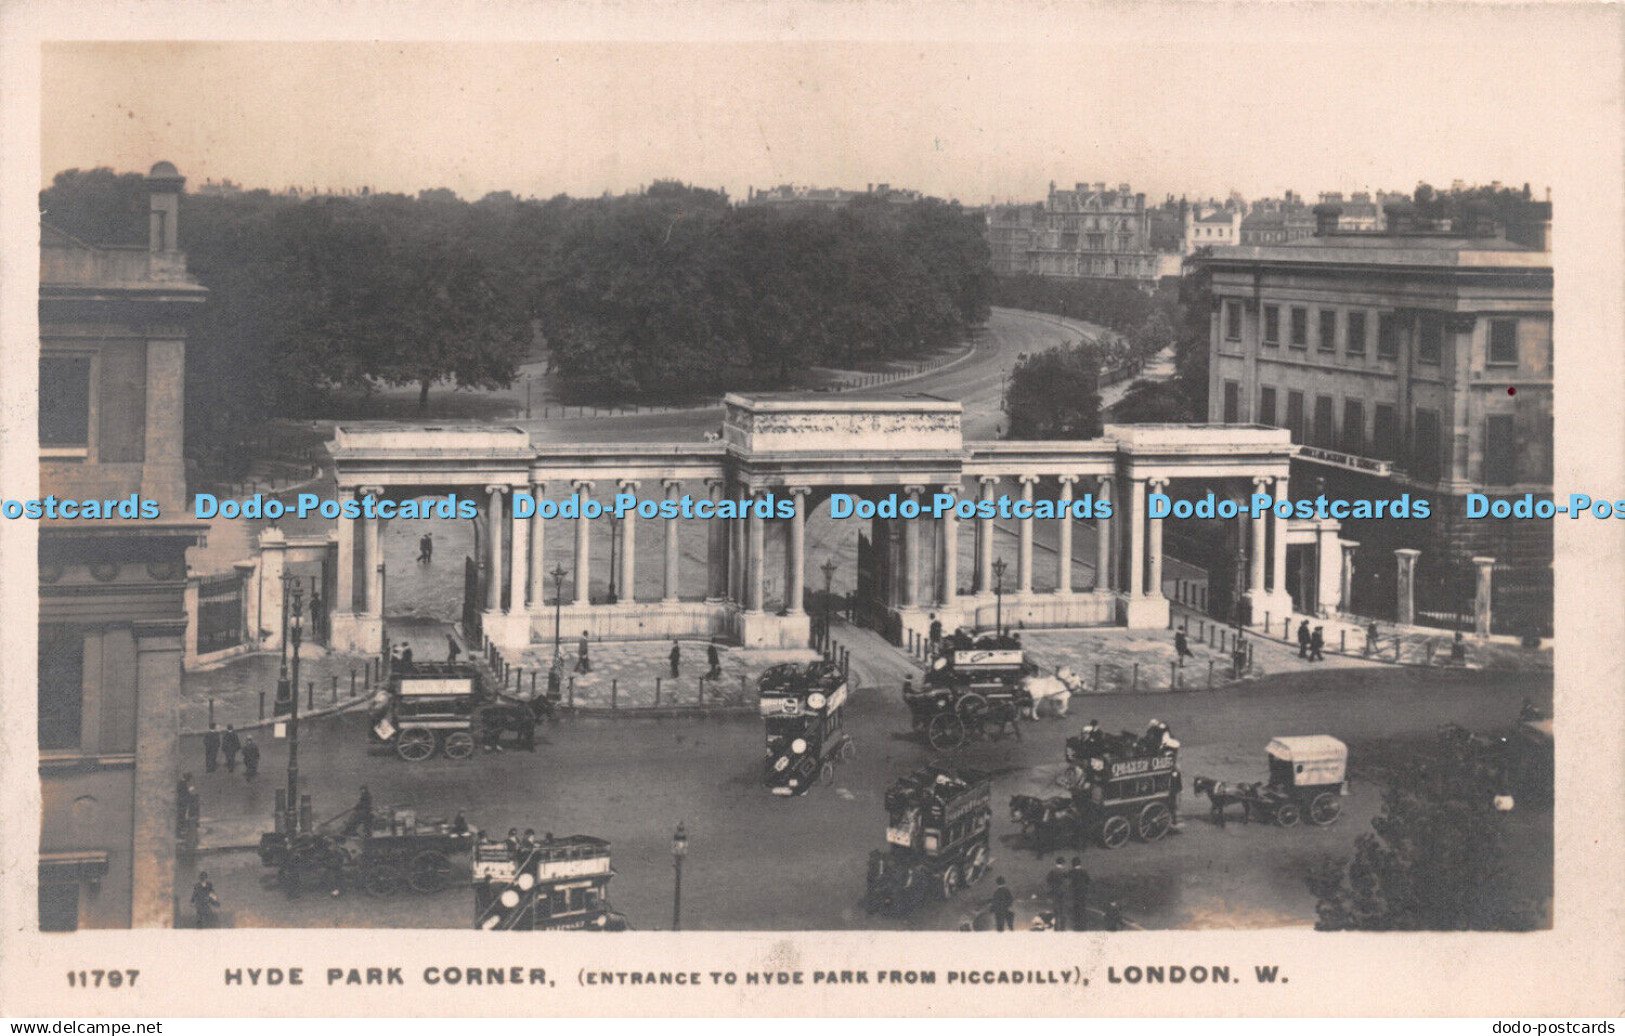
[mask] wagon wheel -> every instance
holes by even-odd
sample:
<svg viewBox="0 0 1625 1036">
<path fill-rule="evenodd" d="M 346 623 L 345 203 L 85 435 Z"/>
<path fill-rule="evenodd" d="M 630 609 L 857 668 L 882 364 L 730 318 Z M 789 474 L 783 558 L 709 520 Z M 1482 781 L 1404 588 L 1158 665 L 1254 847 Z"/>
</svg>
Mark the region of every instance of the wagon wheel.
<svg viewBox="0 0 1625 1036">
<path fill-rule="evenodd" d="M 413 890 L 421 894 L 430 894 L 440 891 L 446 887 L 450 880 L 451 866 L 447 857 L 441 852 L 434 850 L 422 850 L 411 860 L 406 880 Z"/>
<path fill-rule="evenodd" d="M 465 731 L 456 731 L 446 735 L 443 745 L 443 751 L 445 756 L 450 759 L 466 759 L 473 755 L 475 744 L 472 734 Z"/>
<path fill-rule="evenodd" d="M 974 884 L 985 875 L 988 864 L 988 852 L 986 846 L 978 846 L 967 863 L 965 871 L 965 881 L 966 885 Z"/>
<path fill-rule="evenodd" d="M 362 886 L 369 895 L 382 898 L 394 895 L 403 886 L 404 878 L 400 868 L 392 864 L 381 863 L 369 866 L 362 875 Z"/>
<path fill-rule="evenodd" d="M 430 758 L 436 751 L 436 740 L 433 730 L 421 728 L 411 728 L 400 731 L 396 743 L 396 751 L 402 759 L 412 762 L 418 762 Z"/>
<path fill-rule="evenodd" d="M 945 900 L 951 899 L 963 885 L 958 865 L 949 865 L 942 873 L 940 883 L 941 896 Z"/>
<path fill-rule="evenodd" d="M 1154 842 L 1162 838 L 1171 827 L 1172 815 L 1167 806 L 1161 802 L 1152 802 L 1145 805 L 1138 815 L 1137 833 L 1143 842 Z"/>
<path fill-rule="evenodd" d="M 835 773 L 834 763 L 829 760 L 825 760 L 820 768 L 818 778 L 820 782 L 826 785 L 832 785 L 834 781 Z"/>
<path fill-rule="evenodd" d="M 1276 807 L 1274 821 L 1279 826 L 1285 828 L 1296 826 L 1300 819 L 1300 810 L 1297 804 L 1292 802 L 1282 802 Z"/>
<path fill-rule="evenodd" d="M 848 738 L 842 743 L 839 753 L 839 758 L 843 761 L 849 761 L 855 758 L 857 750 L 854 739 Z"/>
<path fill-rule="evenodd" d="M 1100 840 L 1103 847 L 1109 849 L 1121 848 L 1131 837 L 1131 824 L 1126 817 L 1119 815 L 1113 815 L 1106 818 L 1102 825 L 1100 833 Z"/>
<path fill-rule="evenodd" d="M 1337 796 L 1328 792 L 1322 792 L 1314 797 L 1310 804 L 1308 814 L 1310 822 L 1318 826 L 1326 826 L 1332 824 L 1339 818 L 1341 811 L 1341 804 Z"/>
<path fill-rule="evenodd" d="M 927 730 L 927 738 L 932 748 L 941 751 L 950 751 L 958 748 L 964 743 L 966 736 L 966 727 L 954 713 L 944 712 L 931 720 Z"/>
<path fill-rule="evenodd" d="M 987 699 L 981 695 L 973 692 L 965 694 L 956 701 L 954 711 L 967 727 L 977 726 L 986 716 L 990 708 Z"/>
</svg>

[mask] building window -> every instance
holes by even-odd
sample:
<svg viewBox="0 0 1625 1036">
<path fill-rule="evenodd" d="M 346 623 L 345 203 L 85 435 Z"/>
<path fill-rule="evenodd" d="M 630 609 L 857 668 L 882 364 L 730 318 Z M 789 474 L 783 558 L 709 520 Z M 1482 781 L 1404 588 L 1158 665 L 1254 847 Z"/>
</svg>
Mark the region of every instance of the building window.
<svg viewBox="0 0 1625 1036">
<path fill-rule="evenodd" d="M 1315 403 L 1313 438 L 1313 445 L 1327 449 L 1336 449 L 1336 442 L 1334 420 L 1334 399 L 1329 396 L 1318 396 Z"/>
<path fill-rule="evenodd" d="M 81 745 L 81 725 L 83 690 L 83 633 L 76 628 L 58 625 L 40 625 L 38 644 L 38 729 L 40 750 L 78 750 Z"/>
<path fill-rule="evenodd" d="M 1378 459 L 1391 461 L 1395 459 L 1397 438 L 1396 427 L 1396 412 L 1394 406 L 1387 404 L 1375 404 L 1373 418 L 1372 453 Z"/>
<path fill-rule="evenodd" d="M 1320 310 L 1319 315 L 1319 333 L 1318 348 L 1320 352 L 1335 353 L 1336 323 L 1336 310 Z"/>
<path fill-rule="evenodd" d="M 1280 342 L 1280 316 L 1279 307 L 1274 305 L 1264 306 L 1264 323 L 1263 344 L 1273 346 L 1278 346 Z"/>
<path fill-rule="evenodd" d="M 1515 418 L 1509 414 L 1488 417 L 1484 452 L 1483 481 L 1490 485 L 1510 485 L 1516 482 L 1516 457 Z"/>
<path fill-rule="evenodd" d="M 1223 413 L 1223 422 L 1227 424 L 1239 423 L 1239 383 L 1227 380 L 1224 384 Z"/>
<path fill-rule="evenodd" d="M 1517 321 L 1513 319 L 1498 319 L 1489 321 L 1489 343 L 1488 362 L 1492 364 L 1510 364 L 1514 365 L 1518 363 L 1517 335 Z"/>
<path fill-rule="evenodd" d="M 1227 300 L 1224 304 L 1225 316 L 1225 336 L 1227 340 L 1239 341 L 1242 333 L 1241 326 L 1241 308 L 1239 302 Z"/>
<path fill-rule="evenodd" d="M 1286 425 L 1290 433 L 1291 440 L 1295 443 L 1301 442 L 1304 417 L 1304 394 L 1300 391 L 1289 391 L 1287 398 Z"/>
<path fill-rule="evenodd" d="M 1363 404 L 1361 400 L 1347 399 L 1345 403 L 1341 438 L 1343 451 L 1350 454 L 1359 455 L 1363 454 L 1365 449 Z"/>
<path fill-rule="evenodd" d="M 1441 363 L 1443 332 L 1443 320 L 1438 314 L 1424 314 L 1419 322 L 1417 349 L 1417 362 L 1437 365 Z"/>
<path fill-rule="evenodd" d="M 82 355 L 44 355 L 40 358 L 38 439 L 43 450 L 85 451 L 89 443 L 90 392 L 91 357 Z"/>
<path fill-rule="evenodd" d="M 1365 356 L 1367 331 L 1366 322 L 1366 315 L 1364 311 L 1351 311 L 1347 314 L 1346 329 L 1346 354 L 1351 357 L 1357 356 L 1361 357 Z"/>
<path fill-rule="evenodd" d="M 1260 398 L 1258 416 L 1258 423 L 1269 426 L 1276 426 L 1276 391 L 1274 387 L 1265 386 L 1260 389 Z"/>
<path fill-rule="evenodd" d="M 1297 348 L 1305 348 L 1307 344 L 1307 309 L 1303 307 L 1293 307 L 1290 312 L 1291 330 L 1290 345 Z"/>
<path fill-rule="evenodd" d="M 1411 474 L 1421 481 L 1433 482 L 1438 480 L 1440 471 L 1439 415 L 1436 411 L 1418 408 L 1414 413 L 1413 446 L 1411 456 Z"/>
<path fill-rule="evenodd" d="M 1379 314 L 1378 330 L 1377 355 L 1379 359 L 1395 359 L 1398 355 L 1398 342 L 1399 336 L 1397 315 L 1390 313 Z"/>
<path fill-rule="evenodd" d="M 78 884 L 46 884 L 42 882 L 38 889 L 39 924 L 41 932 L 72 932 L 77 930 L 79 925 L 79 902 L 80 888 Z"/>
</svg>

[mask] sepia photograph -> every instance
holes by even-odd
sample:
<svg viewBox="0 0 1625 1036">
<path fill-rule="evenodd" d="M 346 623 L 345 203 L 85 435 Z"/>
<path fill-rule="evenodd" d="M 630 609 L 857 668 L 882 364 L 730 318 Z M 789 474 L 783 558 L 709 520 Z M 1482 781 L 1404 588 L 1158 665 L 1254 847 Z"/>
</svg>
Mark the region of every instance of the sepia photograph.
<svg viewBox="0 0 1625 1036">
<path fill-rule="evenodd" d="M 70 962 L 108 931 L 144 932 L 199 990 L 250 991 L 290 957 L 312 986 L 505 986 L 482 1012 L 521 1008 L 524 987 L 572 987 L 548 1012 L 776 1014 L 706 964 L 855 989 L 819 1013 L 893 1013 L 868 984 L 936 985 L 960 1013 L 1343 1013 L 1349 1000 L 1267 1000 L 1321 954 L 1370 953 L 1356 932 L 1407 940 L 1383 982 L 1450 932 L 1502 960 L 1583 953 L 1570 925 L 1620 917 L 1617 891 L 1588 911 L 1558 889 L 1606 877 L 1563 847 L 1578 806 L 1619 795 L 1619 752 L 1618 663 L 1584 660 L 1619 636 L 1618 278 L 1619 21 L 1587 6 L 1016 5 L 1005 23 L 989 8 L 909 5 L 727 7 L 681 23 L 644 8 L 532 5 L 484 24 L 393 40 L 364 30 L 381 10 L 334 11 L 333 39 L 179 4 L 107 32 L 11 8 L 36 94 L 31 150 L 5 158 L 8 199 L 4 593 L 37 666 L 6 676 L 7 774 L 38 785 L 15 805 L 6 928 L 12 947 Z M 1402 995 L 1365 1002 L 1374 1013 L 1514 1012 L 1489 990 L 1453 1008 Z M 178 1007 L 179 988 L 142 992 L 176 1014 L 259 1012 L 250 1000 Z M 1620 849 L 1617 801 L 1580 838 Z M 1618 974 L 1569 1001 L 1617 1008 Z M 1017 985 L 1075 987 L 1074 999 L 1015 1000 Z M 1583 145 L 1567 115 L 1588 108 L 1607 131 Z M 1573 577 L 1605 590 L 1594 608 L 1558 592 Z M 1595 321 L 1561 294 L 1588 274 Z M 1557 386 L 1555 311 L 1574 351 Z M 1122 1000 L 1154 985 L 1200 1000 Z M 1579 272 L 1600 237 L 1613 265 Z M 1576 174 L 1593 146 L 1617 167 Z M 1620 963 L 1617 929 L 1592 964 Z"/>
</svg>

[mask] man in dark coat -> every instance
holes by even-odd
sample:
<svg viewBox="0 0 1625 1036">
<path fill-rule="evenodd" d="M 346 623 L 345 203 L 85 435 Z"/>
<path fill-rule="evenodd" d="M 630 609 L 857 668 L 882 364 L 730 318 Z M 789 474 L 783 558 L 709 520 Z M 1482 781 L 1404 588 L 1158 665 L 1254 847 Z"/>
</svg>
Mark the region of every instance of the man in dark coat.
<svg viewBox="0 0 1625 1036">
<path fill-rule="evenodd" d="M 246 779 L 251 781 L 256 778 L 260 757 L 260 749 L 250 734 L 243 742 L 242 751 Z"/>
<path fill-rule="evenodd" d="M 1324 644 L 1324 626 L 1317 625 L 1314 629 L 1311 637 L 1309 661 L 1325 661 L 1323 654 Z"/>
<path fill-rule="evenodd" d="M 933 612 L 928 630 L 931 653 L 936 654 L 942 639 L 943 631 L 942 623 Z"/>
<path fill-rule="evenodd" d="M 1087 903 L 1091 878 L 1081 864 L 1081 858 L 1074 856 L 1068 876 L 1071 896 L 1071 923 L 1073 931 L 1084 931 L 1088 930 Z"/>
<path fill-rule="evenodd" d="M 1175 632 L 1174 643 L 1179 666 L 1183 667 L 1186 658 L 1194 657 L 1188 643 L 1188 639 L 1185 631 L 1182 629 Z"/>
<path fill-rule="evenodd" d="M 214 888 L 206 872 L 200 872 L 191 894 L 190 901 L 195 910 L 198 929 L 214 927 L 216 907 L 220 904 Z"/>
<path fill-rule="evenodd" d="M 1299 659 L 1309 659 L 1311 642 L 1312 638 L 1308 622 L 1304 619 L 1297 630 L 1297 640 L 1299 647 Z"/>
<path fill-rule="evenodd" d="M 676 638 L 673 638 L 671 649 L 669 653 L 670 675 L 674 679 L 680 676 L 680 667 L 681 653 L 680 646 Z"/>
<path fill-rule="evenodd" d="M 461 648 L 454 636 L 447 635 L 447 664 L 455 664 L 461 652 Z"/>
<path fill-rule="evenodd" d="M 232 724 L 228 723 L 225 731 L 221 737 L 221 748 L 228 773 L 235 772 L 237 757 L 241 747 L 240 739 Z"/>
<path fill-rule="evenodd" d="M 578 644 L 578 660 L 575 671 L 579 673 L 591 673 L 590 654 L 590 640 L 588 631 L 583 631 Z"/>
<path fill-rule="evenodd" d="M 720 657 L 718 649 L 714 642 L 707 645 L 707 658 L 709 670 L 707 676 L 711 679 L 716 679 L 721 676 L 720 661 Z"/>
<path fill-rule="evenodd" d="M 1058 857 L 1054 867 L 1046 877 L 1046 886 L 1054 917 L 1054 931 L 1066 931 L 1071 887 L 1071 881 L 1063 858 Z"/>
<path fill-rule="evenodd" d="M 1014 897 L 1003 876 L 996 878 L 996 885 L 992 899 L 991 908 L 997 932 L 1014 931 Z"/>
<path fill-rule="evenodd" d="M 210 723 L 209 727 L 203 737 L 203 746 L 205 758 L 205 773 L 212 773 L 216 771 L 218 764 L 218 757 L 221 746 L 221 736 L 214 723 Z"/>
</svg>

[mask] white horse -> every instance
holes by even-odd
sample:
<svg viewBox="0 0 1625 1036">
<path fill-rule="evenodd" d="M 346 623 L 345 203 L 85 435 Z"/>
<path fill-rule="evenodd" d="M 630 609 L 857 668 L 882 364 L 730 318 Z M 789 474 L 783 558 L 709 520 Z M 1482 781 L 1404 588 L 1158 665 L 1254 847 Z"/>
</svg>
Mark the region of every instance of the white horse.
<svg viewBox="0 0 1625 1036">
<path fill-rule="evenodd" d="M 1022 687 L 1031 696 L 1031 702 L 1026 711 L 1028 719 L 1036 720 L 1040 709 L 1047 702 L 1054 702 L 1054 717 L 1059 718 L 1066 716 L 1072 691 L 1066 683 L 1056 677 L 1044 676 L 1031 676 L 1024 679 Z"/>
</svg>

